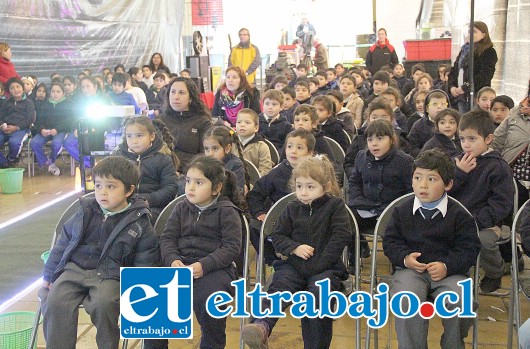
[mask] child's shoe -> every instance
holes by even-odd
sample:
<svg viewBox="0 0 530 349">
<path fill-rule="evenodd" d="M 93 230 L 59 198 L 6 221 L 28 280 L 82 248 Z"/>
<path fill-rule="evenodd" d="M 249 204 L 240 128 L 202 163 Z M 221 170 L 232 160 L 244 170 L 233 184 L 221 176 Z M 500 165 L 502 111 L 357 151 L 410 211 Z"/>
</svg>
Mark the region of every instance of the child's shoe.
<svg viewBox="0 0 530 349">
<path fill-rule="evenodd" d="M 257 321 L 257 322 L 245 325 L 243 328 L 241 335 L 244 343 L 248 345 L 252 349 L 268 349 L 268 339 L 269 331 L 265 325 Z"/>
<path fill-rule="evenodd" d="M 493 278 L 485 277 L 481 280 L 480 285 L 480 291 L 483 293 L 492 293 L 499 289 L 501 285 L 502 278 Z"/>
<path fill-rule="evenodd" d="M 52 164 L 48 166 L 48 172 L 49 172 L 55 176 L 59 176 L 60 174 L 60 168 L 54 163 L 52 163 Z"/>
</svg>

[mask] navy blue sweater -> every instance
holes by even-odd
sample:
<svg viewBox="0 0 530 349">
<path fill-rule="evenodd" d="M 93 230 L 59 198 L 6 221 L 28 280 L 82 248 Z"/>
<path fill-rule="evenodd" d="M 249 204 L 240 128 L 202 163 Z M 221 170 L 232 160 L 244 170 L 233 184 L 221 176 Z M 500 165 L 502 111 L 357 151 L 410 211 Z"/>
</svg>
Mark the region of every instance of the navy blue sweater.
<svg viewBox="0 0 530 349">
<path fill-rule="evenodd" d="M 415 158 L 421 151 L 421 150 L 427 141 L 432 138 L 434 134 L 435 126 L 433 122 L 429 118 L 426 114 L 424 117 L 414 123 L 411 128 L 408 135 L 408 139 L 412 148 L 411 155 Z"/>
<path fill-rule="evenodd" d="M 450 191 L 449 194 L 461 202 L 474 216 L 480 229 L 490 228 L 496 226 L 501 226 L 504 219 L 510 215 L 513 208 L 514 191 L 513 182 L 513 174 L 508 164 L 501 156 L 499 152 L 494 150 L 476 158 L 477 162 L 476 168 L 466 174 L 466 173 L 457 168 L 453 187 Z"/>
<path fill-rule="evenodd" d="M 449 198 L 446 215 L 438 214 L 429 220 L 424 219 L 419 210 L 413 215 L 414 196 L 413 195 L 394 209 L 383 238 L 383 247 L 384 253 L 394 266 L 405 268 L 404 261 L 405 257 L 411 253 L 416 252 L 422 253 L 418 259 L 419 263 L 441 262 L 446 264 L 447 270 L 447 277 L 456 274 L 466 275 L 471 267 L 475 265 L 481 246 L 477 233 L 474 220 L 469 215 L 459 204 Z"/>
<path fill-rule="evenodd" d="M 379 215 L 393 200 L 412 191 L 412 175 L 413 157 L 394 147 L 386 155 L 378 160 L 367 150 L 360 151 L 357 156 L 352 174 L 349 178 L 349 195 L 348 206 L 353 209 L 370 210 L 375 209 Z"/>
<path fill-rule="evenodd" d="M 283 160 L 280 164 L 275 167 L 267 174 L 259 179 L 255 184 L 252 190 L 249 191 L 247 195 L 247 200 L 250 213 L 254 218 L 268 212 L 269 208 L 277 201 L 291 192 L 288 183 L 292 174 L 293 169 L 287 160 Z"/>
<path fill-rule="evenodd" d="M 334 118 L 330 118 L 323 124 L 318 125 L 322 131 L 326 134 L 324 135 L 331 138 L 337 142 L 346 153 L 350 144 L 348 138 L 344 132 L 344 126 L 343 122 Z"/>
<path fill-rule="evenodd" d="M 281 115 L 276 119 L 267 121 L 263 113 L 259 114 L 259 133 L 273 144 L 279 152 L 284 145 L 287 135 L 293 130 L 292 126 L 288 121 L 286 117 Z"/>
<path fill-rule="evenodd" d="M 439 132 L 435 131 L 434 135 L 430 140 L 426 142 L 421 151 L 424 151 L 432 149 L 439 149 L 447 154 L 452 157 L 462 153 L 461 144 L 457 136 L 454 140 Z"/>
</svg>

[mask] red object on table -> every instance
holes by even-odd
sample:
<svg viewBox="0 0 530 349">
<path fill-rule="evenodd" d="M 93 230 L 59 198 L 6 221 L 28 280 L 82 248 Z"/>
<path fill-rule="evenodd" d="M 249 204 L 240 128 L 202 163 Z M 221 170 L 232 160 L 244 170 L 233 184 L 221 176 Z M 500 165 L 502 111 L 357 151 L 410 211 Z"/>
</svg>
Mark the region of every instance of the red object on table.
<svg viewBox="0 0 530 349">
<path fill-rule="evenodd" d="M 206 105 L 210 110 L 213 108 L 215 98 L 215 94 L 212 92 L 206 92 L 204 93 L 200 93 L 200 98 Z"/>
<path fill-rule="evenodd" d="M 416 60 L 451 60 L 451 39 L 435 39 L 433 40 L 407 40 L 403 42 L 406 52 L 406 59 L 415 61 Z"/>
</svg>

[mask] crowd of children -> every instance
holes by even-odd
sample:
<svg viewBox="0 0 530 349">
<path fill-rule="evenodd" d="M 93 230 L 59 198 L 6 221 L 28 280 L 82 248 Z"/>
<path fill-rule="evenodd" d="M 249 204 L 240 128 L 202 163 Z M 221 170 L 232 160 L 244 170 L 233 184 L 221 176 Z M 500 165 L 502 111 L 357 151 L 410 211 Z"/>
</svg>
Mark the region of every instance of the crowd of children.
<svg viewBox="0 0 530 349">
<path fill-rule="evenodd" d="M 476 108 L 462 116 L 455 108 L 447 89 L 448 66 L 441 66 L 434 81 L 421 64 L 413 66 L 409 80 L 402 64 L 382 68 L 372 76 L 363 67 L 345 68 L 340 64 L 309 77 L 306 65 L 296 66 L 296 79 L 275 78 L 261 96 L 234 67 L 227 71 L 227 79 L 217 93 L 213 116 L 202 119 L 198 148 L 203 155 L 190 154 L 177 158 L 173 136 L 166 126 L 176 113 L 186 113 L 166 101 L 172 90 L 185 89 L 188 72 L 182 71 L 179 79 L 172 79 L 167 70 L 153 71 L 152 65 L 128 69 L 120 65 L 99 80 L 86 72 L 77 77 L 53 77 L 50 89 L 28 77 L 8 80 L 0 104 L 0 144 L 9 143 L 9 154 L 0 154 L 0 167 L 15 166 L 24 140 L 32 134 L 30 144 L 39 166 L 55 175 L 61 174 L 55 160 L 63 147 L 79 162 L 78 131 L 77 117 L 84 117 L 87 105 L 100 104 L 132 105 L 139 116 L 128 118 L 123 125 L 123 139 L 112 155 L 92 168 L 96 198 L 82 201 L 83 209 L 69 221 L 45 268 L 44 333 L 49 346 L 66 347 L 70 341 L 72 318 L 59 319 L 65 314 L 77 315 L 77 306 L 83 302 L 98 329 L 98 346 L 113 348 L 118 339 L 116 305 L 111 302 L 120 295 L 117 286 L 119 266 L 191 266 L 195 278 L 193 307 L 202 331 L 200 348 L 224 348 L 226 320 L 211 317 L 204 308 L 206 298 L 215 291 L 231 292 L 230 282 L 238 277 L 243 235 L 240 214 L 250 215 L 250 240 L 258 251 L 260 229 L 272 204 L 293 191 L 297 198 L 286 207 L 273 234 L 264 243 L 263 260 L 275 270 L 268 292 L 308 290 L 318 298 L 317 280 L 328 279 L 336 291 L 348 273 L 340 258 L 344 247 L 354 245 L 347 207 L 351 209 L 362 233 L 374 227 L 383 210 L 394 200 L 408 193 L 415 193 L 394 211 L 382 247 L 395 268 L 393 291 L 412 291 L 422 299 L 456 287 L 456 281 L 463 279 L 479 254 L 485 274 L 479 286 L 484 293 L 495 292 L 501 285 L 506 253 L 497 245 L 503 225 L 510 224 L 516 184 L 521 203 L 527 201 L 530 184 L 530 94 L 517 105 L 509 96 L 498 96 L 491 87 L 483 87 L 476 95 Z M 332 318 L 302 319 L 302 334 L 306 348 L 328 348 L 332 338 Z M 425 321 L 420 318 L 395 321 L 399 342 L 402 347 L 422 347 L 426 341 Z M 278 319 L 255 319 L 243 329 L 243 340 L 252 348 L 268 348 L 268 338 Z M 442 348 L 461 348 L 469 327 L 467 321 L 445 319 Z M 181 192 L 187 196 L 172 212 L 162 236 L 157 238 L 151 228 L 163 208 Z M 254 165 L 262 176 L 251 187 L 246 162 Z M 131 244 L 130 256 L 112 249 L 119 243 Z M 167 348 L 165 341 L 146 342 L 146 347 Z M 362 241 L 362 258 L 371 255 L 367 243 Z M 112 233 L 113 240 L 99 239 L 101 231 Z M 344 155 L 338 159 L 332 141 L 341 147 Z M 347 202 L 341 195 L 339 184 L 347 186 Z M 197 127 L 189 124 L 186 130 L 198 135 Z M 131 225 L 145 232 L 130 235 Z M 52 142 L 50 155 L 44 152 L 46 142 Z M 274 163 L 272 153 L 279 153 L 279 163 Z M 74 292 L 71 303 L 61 300 Z M 480 235 L 473 234 L 475 221 Z M 91 271 L 104 270 L 105 277 Z M 350 254 L 351 265 L 359 262 Z M 104 317 L 97 315 L 111 307 Z M 447 195 L 459 200 L 467 210 Z M 90 279 L 79 278 L 89 272 Z"/>
</svg>

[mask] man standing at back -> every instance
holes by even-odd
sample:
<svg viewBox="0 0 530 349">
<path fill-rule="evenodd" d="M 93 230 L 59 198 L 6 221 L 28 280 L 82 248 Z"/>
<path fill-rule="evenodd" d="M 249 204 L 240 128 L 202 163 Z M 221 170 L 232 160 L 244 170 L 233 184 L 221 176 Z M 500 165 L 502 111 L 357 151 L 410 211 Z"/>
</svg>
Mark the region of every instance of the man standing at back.
<svg viewBox="0 0 530 349">
<path fill-rule="evenodd" d="M 246 73 L 248 82 L 253 86 L 255 81 L 256 69 L 261 65 L 261 56 L 258 47 L 250 43 L 250 37 L 249 30 L 245 28 L 240 29 L 238 34 L 240 39 L 240 43 L 232 49 L 229 58 L 228 67 L 233 66 L 239 67 Z"/>
<path fill-rule="evenodd" d="M 373 76 L 381 67 L 386 65 L 393 68 L 394 64 L 399 62 L 396 52 L 393 46 L 389 44 L 387 37 L 386 29 L 380 28 L 377 33 L 378 39 L 376 43 L 371 46 L 367 54 L 366 59 L 366 66 Z"/>
</svg>

